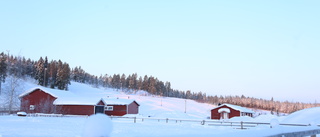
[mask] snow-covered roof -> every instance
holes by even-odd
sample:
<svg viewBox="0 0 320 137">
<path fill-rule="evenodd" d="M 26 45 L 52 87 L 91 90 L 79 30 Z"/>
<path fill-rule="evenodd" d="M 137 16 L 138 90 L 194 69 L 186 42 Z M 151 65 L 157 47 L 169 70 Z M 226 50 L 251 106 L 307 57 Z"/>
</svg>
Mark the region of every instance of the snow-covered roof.
<svg viewBox="0 0 320 137">
<path fill-rule="evenodd" d="M 20 98 L 25 96 L 39 89 L 44 92 L 51 95 L 56 98 L 58 98 L 52 103 L 55 105 L 97 105 L 101 100 L 107 105 L 128 105 L 136 101 L 131 99 L 127 99 L 107 98 L 103 98 L 96 96 L 88 96 L 75 94 L 69 91 L 65 91 L 56 89 L 52 89 L 43 87 L 37 87 L 30 89 L 19 95 Z"/>
<path fill-rule="evenodd" d="M 68 98 L 64 97 L 61 97 L 60 99 L 60 97 L 54 101 L 53 104 L 56 105 L 96 105 L 101 101 L 103 101 L 104 103 L 105 105 L 105 103 L 103 99 L 93 98 L 76 97 L 69 98 L 67 97 Z"/>
<path fill-rule="evenodd" d="M 107 105 L 128 105 L 135 101 L 136 100 L 126 99 L 116 99 L 104 98 L 104 102 L 105 101 Z M 137 104 L 139 105 L 138 102 Z"/>
<path fill-rule="evenodd" d="M 26 91 L 19 95 L 19 98 L 23 97 L 33 92 L 38 89 L 39 89 L 44 92 L 51 95 L 56 98 L 61 97 L 72 97 L 76 96 L 72 93 L 68 91 L 58 90 L 57 89 L 53 89 L 42 87 L 34 87 L 36 88 L 32 88 Z"/>
<path fill-rule="evenodd" d="M 76 95 L 73 93 L 68 91 L 53 89 L 42 87 L 35 87 L 19 95 L 20 98 L 25 96 L 39 89 L 44 92 L 51 95 L 52 96 L 56 98 L 58 98 L 52 103 L 55 105 L 94 105 L 98 104 L 101 100 L 104 101 L 100 98 L 93 98 L 80 96 Z"/>
<path fill-rule="evenodd" d="M 223 104 L 219 106 L 218 106 L 212 109 L 220 108 L 222 106 L 227 106 L 234 109 L 239 111 L 242 112 L 251 113 L 255 113 L 255 112 L 247 108 L 235 105 L 229 104 Z"/>
<path fill-rule="evenodd" d="M 223 112 L 230 113 L 230 109 L 226 108 L 220 108 L 218 111 L 219 113 Z"/>
</svg>

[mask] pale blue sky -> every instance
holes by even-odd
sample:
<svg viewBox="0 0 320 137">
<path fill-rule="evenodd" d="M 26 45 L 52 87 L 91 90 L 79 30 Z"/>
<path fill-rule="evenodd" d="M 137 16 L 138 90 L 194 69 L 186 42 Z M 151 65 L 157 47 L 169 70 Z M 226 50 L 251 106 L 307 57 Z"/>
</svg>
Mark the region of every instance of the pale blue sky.
<svg viewBox="0 0 320 137">
<path fill-rule="evenodd" d="M 11 1 L 0 1 L 0 52 L 9 50 L 11 54 L 24 56 L 36 60 L 41 56 L 56 60 L 60 59 L 69 63 L 71 67 L 80 66 L 90 73 L 95 75 L 106 74 L 127 74 L 138 73 L 139 76 L 150 75 L 157 77 L 163 81 L 170 81 L 174 89 L 184 90 L 201 91 L 211 95 L 242 95 L 268 99 L 296 101 L 312 102 L 316 100 L 320 103 L 320 34 L 320 17 L 320 1 L 314 0 L 302 1 L 298 0 L 232 1 L 196 0 L 192 1 L 184 0 L 110 0 L 92 1 L 66 0 L 45 1 L 39 0 L 23 1 L 9 0 Z"/>
</svg>

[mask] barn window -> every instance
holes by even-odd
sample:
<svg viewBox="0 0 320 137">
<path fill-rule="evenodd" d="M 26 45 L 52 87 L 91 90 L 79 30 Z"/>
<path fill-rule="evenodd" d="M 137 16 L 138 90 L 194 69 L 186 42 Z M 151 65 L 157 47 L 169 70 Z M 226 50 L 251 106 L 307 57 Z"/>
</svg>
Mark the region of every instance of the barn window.
<svg viewBox="0 0 320 137">
<path fill-rule="evenodd" d="M 31 110 L 35 110 L 35 105 L 30 105 L 29 109 Z"/>
<path fill-rule="evenodd" d="M 113 106 L 105 106 L 105 111 L 113 111 Z"/>
</svg>

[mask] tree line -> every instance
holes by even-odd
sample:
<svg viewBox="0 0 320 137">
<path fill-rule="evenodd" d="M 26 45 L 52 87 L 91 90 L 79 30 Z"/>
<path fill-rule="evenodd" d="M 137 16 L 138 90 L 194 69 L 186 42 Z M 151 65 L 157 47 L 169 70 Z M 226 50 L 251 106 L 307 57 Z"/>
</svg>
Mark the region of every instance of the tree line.
<svg viewBox="0 0 320 137">
<path fill-rule="evenodd" d="M 125 74 L 114 74 L 112 75 L 106 74 L 98 76 L 92 75 L 84 70 L 79 66 L 74 68 L 70 68 L 68 63 L 54 60 L 48 61 L 47 57 L 44 58 L 40 57 L 40 59 L 36 61 L 22 57 L 17 57 L 11 56 L 1 53 L 0 56 L 0 90 L 1 88 L 1 83 L 4 82 L 7 75 L 13 75 L 20 78 L 26 77 L 30 77 L 38 81 L 38 85 L 64 90 L 68 90 L 68 85 L 70 85 L 70 81 L 73 81 L 81 83 L 89 84 L 95 87 L 113 88 L 125 92 L 136 92 L 142 90 L 150 94 L 165 97 L 173 97 L 187 99 L 191 99 L 200 102 L 214 104 L 227 103 L 258 109 L 270 110 L 273 113 L 277 113 L 281 112 L 286 113 L 290 113 L 301 109 L 320 106 L 318 103 L 307 103 L 283 101 L 275 101 L 273 98 L 269 100 L 265 99 L 260 99 L 251 97 L 247 97 L 243 95 L 239 96 L 228 96 L 208 95 L 204 92 L 193 92 L 189 90 L 183 91 L 171 88 L 171 83 L 167 81 L 165 82 L 153 76 L 140 76 L 136 73 L 131 74 L 126 76 Z"/>
</svg>

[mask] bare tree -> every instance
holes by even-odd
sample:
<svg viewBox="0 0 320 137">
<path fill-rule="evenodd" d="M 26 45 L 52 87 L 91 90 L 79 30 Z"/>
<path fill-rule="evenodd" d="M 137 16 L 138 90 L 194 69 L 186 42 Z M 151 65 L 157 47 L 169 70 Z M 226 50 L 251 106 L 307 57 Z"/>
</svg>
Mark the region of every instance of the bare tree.
<svg viewBox="0 0 320 137">
<path fill-rule="evenodd" d="M 19 106 L 20 106 L 18 96 L 20 92 L 21 91 L 22 91 L 21 83 L 21 79 L 20 79 L 16 76 L 9 76 L 11 77 L 7 79 L 7 82 L 6 87 L 4 91 L 4 105 L 6 109 L 7 109 L 10 114 L 11 112 L 12 114 L 13 110 L 18 110 Z"/>
</svg>

